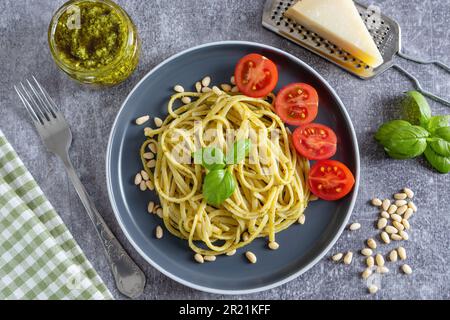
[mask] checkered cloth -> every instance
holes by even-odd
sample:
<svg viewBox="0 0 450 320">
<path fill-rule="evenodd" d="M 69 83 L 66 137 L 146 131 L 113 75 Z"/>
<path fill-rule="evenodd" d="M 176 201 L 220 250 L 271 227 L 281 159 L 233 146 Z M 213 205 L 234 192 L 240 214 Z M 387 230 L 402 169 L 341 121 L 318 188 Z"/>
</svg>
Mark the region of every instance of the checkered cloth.
<svg viewBox="0 0 450 320">
<path fill-rule="evenodd" d="M 112 299 L 112 296 L 75 241 L 65 225 L 34 180 L 0 130 L 0 299 Z"/>
</svg>

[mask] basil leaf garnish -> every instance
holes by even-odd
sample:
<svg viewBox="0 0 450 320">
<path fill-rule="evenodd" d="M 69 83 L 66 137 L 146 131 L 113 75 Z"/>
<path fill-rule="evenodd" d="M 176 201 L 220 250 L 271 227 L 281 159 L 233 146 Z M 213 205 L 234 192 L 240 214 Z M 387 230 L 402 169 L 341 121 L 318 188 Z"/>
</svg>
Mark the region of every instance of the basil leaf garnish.
<svg viewBox="0 0 450 320">
<path fill-rule="evenodd" d="M 375 139 L 379 141 L 380 142 L 384 140 L 389 139 L 394 131 L 401 127 L 408 127 L 412 125 L 408 122 L 403 120 L 394 120 L 384 124 L 380 127 L 375 135 Z"/>
<path fill-rule="evenodd" d="M 416 91 L 410 91 L 406 93 L 407 97 L 403 100 L 403 110 L 405 119 L 414 125 L 418 125 L 425 126 L 431 118 L 431 110 L 429 105 L 427 101 L 424 96 L 420 93 Z"/>
<path fill-rule="evenodd" d="M 232 149 L 227 153 L 226 160 L 228 164 L 238 164 L 244 160 L 249 154 L 251 147 L 251 143 L 250 139 L 243 139 L 245 140 L 240 140 L 235 142 Z"/>
<path fill-rule="evenodd" d="M 426 125 L 426 129 L 430 132 L 432 133 L 436 130 L 440 128 L 449 126 L 450 124 L 450 115 L 442 115 L 440 116 L 432 116 Z"/>
<path fill-rule="evenodd" d="M 398 159 L 407 159 L 416 157 L 423 153 L 427 145 L 427 137 L 429 136 L 429 132 L 423 128 L 418 126 L 414 126 L 409 124 L 409 126 L 400 126 L 396 128 L 392 128 L 389 131 L 390 134 L 379 139 L 380 143 L 384 146 L 385 151 L 392 157 Z"/>
<path fill-rule="evenodd" d="M 236 182 L 233 176 L 229 170 L 218 170 L 210 171 L 205 177 L 203 184 L 203 195 L 206 200 L 208 204 L 215 206 L 219 206 L 227 199 L 232 195 L 235 190 L 236 186 Z"/>
<path fill-rule="evenodd" d="M 438 154 L 429 146 L 425 150 L 424 154 L 427 160 L 432 166 L 434 168 L 439 172 L 445 174 L 450 172 L 450 157 L 445 157 Z"/>
<path fill-rule="evenodd" d="M 428 143 L 432 150 L 441 156 L 448 157 L 450 157 L 450 127 L 443 127 L 436 129 L 432 137 L 428 139 Z"/>
<path fill-rule="evenodd" d="M 204 167 L 210 171 L 221 169 L 225 168 L 225 161 L 223 152 L 218 148 L 211 147 L 207 147 L 196 151 L 193 155 L 194 159 L 194 163 L 199 164 L 201 163 Z"/>
</svg>

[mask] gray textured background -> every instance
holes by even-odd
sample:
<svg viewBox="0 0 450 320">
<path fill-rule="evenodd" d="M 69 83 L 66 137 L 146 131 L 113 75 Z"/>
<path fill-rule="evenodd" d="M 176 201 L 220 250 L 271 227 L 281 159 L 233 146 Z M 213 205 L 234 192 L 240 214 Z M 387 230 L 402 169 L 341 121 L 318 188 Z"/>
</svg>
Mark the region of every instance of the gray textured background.
<svg viewBox="0 0 450 320">
<path fill-rule="evenodd" d="M 131 15 L 139 29 L 143 48 L 139 68 L 128 81 L 114 88 L 94 90 L 79 86 L 56 68 L 50 55 L 46 37 L 47 27 L 52 14 L 64 1 L 60 0 L 0 0 L 0 126 L 63 219 L 86 254 L 116 297 L 120 298 L 103 255 L 103 249 L 83 208 L 59 161 L 45 151 L 13 89 L 13 85 L 32 73 L 43 82 L 57 102 L 61 105 L 71 125 L 74 138 L 71 153 L 75 165 L 82 179 L 108 224 L 146 273 L 148 282 L 143 299 L 221 299 L 225 296 L 211 295 L 187 288 L 169 279 L 148 265 L 130 246 L 116 223 L 108 200 L 105 182 L 105 154 L 108 135 L 117 111 L 127 94 L 142 76 L 167 57 L 194 45 L 221 40 L 249 40 L 275 46 L 295 55 L 313 67 L 327 79 L 341 97 L 353 121 L 358 137 L 362 163 L 361 187 L 352 220 L 362 222 L 361 231 L 343 234 L 332 252 L 361 249 L 365 238 L 376 235 L 372 222 L 376 216 L 376 211 L 366 203 L 373 195 L 388 196 L 406 185 L 414 189 L 420 211 L 413 219 L 410 241 L 404 244 L 409 254 L 409 262 L 415 273 L 408 277 L 399 273 L 398 268 L 391 265 L 391 273 L 383 278 L 381 291 L 375 296 L 367 296 L 364 282 L 358 276 L 363 267 L 361 257 L 350 266 L 334 265 L 329 261 L 323 260 L 301 277 L 285 285 L 262 293 L 231 298 L 270 299 L 342 299 L 353 298 L 412 299 L 450 299 L 449 243 L 450 239 L 450 175 L 441 175 L 431 170 L 423 159 L 396 161 L 387 158 L 373 139 L 373 133 L 382 122 L 398 117 L 398 102 L 402 92 L 411 88 L 411 84 L 393 69 L 370 81 L 361 81 L 299 47 L 262 28 L 261 23 L 263 0 L 246 1 L 242 0 L 122 0 L 118 1 Z M 450 41 L 450 0 L 379 0 L 373 2 L 401 23 L 406 52 L 421 57 L 437 57 L 449 63 Z M 442 71 L 430 66 L 419 66 L 403 61 L 399 62 L 420 77 L 424 86 L 449 98 L 450 78 Z M 432 102 L 433 112 L 437 114 L 449 113 L 449 108 Z M 381 252 L 388 252 L 388 246 L 384 246 Z"/>
</svg>

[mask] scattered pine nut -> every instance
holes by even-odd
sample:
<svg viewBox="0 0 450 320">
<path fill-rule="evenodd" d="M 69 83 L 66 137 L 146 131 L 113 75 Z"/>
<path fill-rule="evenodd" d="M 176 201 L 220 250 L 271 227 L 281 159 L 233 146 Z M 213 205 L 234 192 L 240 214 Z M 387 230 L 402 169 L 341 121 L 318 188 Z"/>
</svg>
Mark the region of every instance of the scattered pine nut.
<svg viewBox="0 0 450 320">
<path fill-rule="evenodd" d="M 398 232 L 398 231 L 395 227 L 388 225 L 390 226 L 386 226 L 385 229 L 385 231 L 389 234 L 397 234 Z"/>
<path fill-rule="evenodd" d="M 383 241 L 385 244 L 389 244 L 391 242 L 388 234 L 384 231 L 382 232 L 381 232 L 380 236 Z"/>
<path fill-rule="evenodd" d="M 141 181 L 139 185 L 141 191 L 145 191 L 147 188 L 146 183 L 145 185 L 145 181 Z"/>
<path fill-rule="evenodd" d="M 407 205 L 403 205 L 403 206 L 398 207 L 396 211 L 397 214 L 402 215 L 405 213 L 408 208 Z"/>
<path fill-rule="evenodd" d="M 403 219 L 401 222 L 407 231 L 408 230 L 410 229 L 410 223 L 407 221 L 409 220 Z"/>
<path fill-rule="evenodd" d="M 157 210 L 156 208 L 156 214 L 159 216 L 157 217 L 163 218 L 163 210 L 160 206 Z"/>
<path fill-rule="evenodd" d="M 163 236 L 163 231 L 162 227 L 158 225 L 156 228 L 156 230 L 155 235 L 157 239 L 161 239 Z"/>
<path fill-rule="evenodd" d="M 387 224 L 387 219 L 385 218 L 380 218 L 377 223 L 377 228 L 380 229 L 380 230 L 385 228 Z"/>
<path fill-rule="evenodd" d="M 150 168 L 154 168 L 156 165 L 156 161 L 153 159 L 147 162 L 147 167 Z"/>
<path fill-rule="evenodd" d="M 196 82 L 195 84 L 195 88 L 198 93 L 200 93 L 202 88 L 202 86 L 200 82 Z"/>
<path fill-rule="evenodd" d="M 191 103 L 191 101 L 192 101 L 190 97 L 184 96 L 186 97 L 184 97 L 181 99 L 182 103 L 187 104 Z"/>
<path fill-rule="evenodd" d="M 365 279 L 369 278 L 372 274 L 372 270 L 370 268 L 367 268 L 362 272 L 361 276 L 364 280 Z"/>
<path fill-rule="evenodd" d="M 152 191 L 155 189 L 154 183 L 150 180 L 148 180 L 145 182 L 148 189 Z"/>
<path fill-rule="evenodd" d="M 353 223 L 349 226 L 349 230 L 354 231 L 355 231 L 361 228 L 361 224 L 359 223 Z"/>
<path fill-rule="evenodd" d="M 156 204 L 155 205 L 153 209 L 153 213 L 156 214 L 158 209 L 160 208 L 160 206 Z"/>
<path fill-rule="evenodd" d="M 387 219 L 391 218 L 390 217 L 390 216 L 386 211 L 382 211 L 380 214 L 381 217 Z"/>
<path fill-rule="evenodd" d="M 406 260 L 407 256 L 405 248 L 400 246 L 400 247 L 397 248 L 398 255 L 401 260 Z"/>
<path fill-rule="evenodd" d="M 393 205 L 390 205 L 387 211 L 389 214 L 392 214 L 396 212 L 398 208 L 395 204 L 391 204 Z"/>
<path fill-rule="evenodd" d="M 401 266 L 402 271 L 406 274 L 408 274 L 406 275 L 412 274 L 412 268 L 407 264 L 405 264 Z"/>
<path fill-rule="evenodd" d="M 175 91 L 179 93 L 181 93 L 185 91 L 185 89 L 180 85 L 175 85 L 174 87 L 174 91 Z"/>
<path fill-rule="evenodd" d="M 376 264 L 379 266 L 384 266 L 385 262 L 385 261 L 382 255 L 380 254 L 376 254 L 375 259 Z"/>
<path fill-rule="evenodd" d="M 207 87 L 203 87 L 201 90 L 202 94 L 203 93 L 211 92 L 213 90 L 211 88 Z"/>
<path fill-rule="evenodd" d="M 154 120 L 154 122 L 157 127 L 161 127 L 163 123 L 163 120 L 161 118 L 157 117 L 155 117 Z"/>
<path fill-rule="evenodd" d="M 374 266 L 374 260 L 373 256 L 370 256 L 366 258 L 366 264 L 368 268 L 370 268 Z"/>
<path fill-rule="evenodd" d="M 368 288 L 368 290 L 370 294 L 374 294 L 378 291 L 378 287 L 377 286 L 372 284 L 372 286 L 371 284 Z"/>
<path fill-rule="evenodd" d="M 208 255 L 203 257 L 204 259 L 204 261 L 212 262 L 216 261 L 216 256 L 211 255 Z"/>
<path fill-rule="evenodd" d="M 201 264 L 205 263 L 204 262 L 204 259 L 202 255 L 198 253 L 197 252 L 194 256 L 195 261 Z"/>
<path fill-rule="evenodd" d="M 305 216 L 303 213 L 298 219 L 298 223 L 302 225 L 306 224 L 305 223 Z"/>
<path fill-rule="evenodd" d="M 407 194 L 405 193 L 398 193 L 394 194 L 394 199 L 399 200 L 403 200 L 407 198 Z"/>
<path fill-rule="evenodd" d="M 213 86 L 212 90 L 215 94 L 219 96 L 223 94 L 223 91 L 218 88 L 217 86 Z"/>
<path fill-rule="evenodd" d="M 233 85 L 237 84 L 236 83 L 235 80 L 235 76 L 232 76 L 230 79 L 230 83 Z"/>
<path fill-rule="evenodd" d="M 245 254 L 246 258 L 250 261 L 249 262 L 253 264 L 257 262 L 257 258 L 255 254 L 250 251 L 247 251 Z"/>
<path fill-rule="evenodd" d="M 408 207 L 412 209 L 414 213 L 418 211 L 416 210 L 418 210 L 416 205 L 411 201 L 407 203 Z"/>
<path fill-rule="evenodd" d="M 236 249 L 235 249 L 231 250 L 231 251 L 226 253 L 227 256 L 232 256 L 236 253 Z"/>
<path fill-rule="evenodd" d="M 242 239 L 243 241 L 247 241 L 249 239 L 249 235 L 248 232 L 244 232 L 242 235 Z"/>
<path fill-rule="evenodd" d="M 145 170 L 141 170 L 140 174 L 141 174 L 143 180 L 147 181 L 149 178 L 149 176 Z"/>
<path fill-rule="evenodd" d="M 227 92 L 231 91 L 231 87 L 232 89 L 231 85 L 227 84 L 221 84 L 220 86 L 223 91 Z"/>
<path fill-rule="evenodd" d="M 379 266 L 376 268 L 376 272 L 380 274 L 384 274 L 389 272 L 389 269 L 387 267 L 383 266 Z"/>
<path fill-rule="evenodd" d="M 153 201 L 150 201 L 147 208 L 148 212 L 149 213 L 153 213 L 153 211 L 155 204 Z"/>
<path fill-rule="evenodd" d="M 142 179 L 142 177 L 140 173 L 137 173 L 134 180 L 135 185 L 139 185 L 141 183 Z"/>
<path fill-rule="evenodd" d="M 349 253 L 348 251 L 344 257 L 344 264 L 348 265 L 352 263 L 353 256 L 353 252 L 349 251 Z"/>
<path fill-rule="evenodd" d="M 400 241 L 404 239 L 398 234 L 391 234 L 391 239 L 395 241 Z"/>
<path fill-rule="evenodd" d="M 309 201 L 317 201 L 319 199 L 316 195 L 312 194 L 311 194 L 309 198 Z"/>
<path fill-rule="evenodd" d="M 392 223 L 393 225 L 399 232 L 404 230 L 404 227 L 402 223 L 401 225 L 401 223 L 397 221 L 393 221 Z"/>
<path fill-rule="evenodd" d="M 334 255 L 330 258 L 335 262 L 338 262 L 342 259 L 343 255 L 342 253 L 338 253 Z"/>
<path fill-rule="evenodd" d="M 152 152 L 147 152 L 143 154 L 143 158 L 147 160 L 153 159 L 155 156 Z"/>
<path fill-rule="evenodd" d="M 268 243 L 268 247 L 272 250 L 277 250 L 279 248 L 279 244 L 277 243 L 278 242 L 272 241 Z"/>
<path fill-rule="evenodd" d="M 144 129 L 144 135 L 147 136 L 151 136 L 152 128 L 146 127 Z"/>
<path fill-rule="evenodd" d="M 399 207 L 400 207 L 407 204 L 407 201 L 405 200 L 396 200 L 395 203 L 396 206 Z"/>
<path fill-rule="evenodd" d="M 148 115 L 144 115 L 146 116 L 142 116 L 136 119 L 135 121 L 136 125 L 142 125 L 147 122 L 150 118 Z"/>
<path fill-rule="evenodd" d="M 231 90 L 232 93 L 238 93 L 239 92 L 239 88 L 236 86 L 234 86 Z"/>
<path fill-rule="evenodd" d="M 398 258 L 398 255 L 397 250 L 392 250 L 389 255 L 389 260 L 392 262 L 396 262 Z"/>
<path fill-rule="evenodd" d="M 367 243 L 368 247 L 372 249 L 376 249 L 377 247 L 376 241 L 372 238 L 368 238 L 370 239 L 367 239 Z"/>
<path fill-rule="evenodd" d="M 404 188 L 403 190 L 405 194 L 406 194 L 409 199 L 411 199 L 414 197 L 414 193 L 411 189 L 407 188 Z"/>
<path fill-rule="evenodd" d="M 401 222 L 402 221 L 402 217 L 400 215 L 396 214 L 393 214 L 389 217 L 391 217 L 391 219 L 397 222 Z"/>
<path fill-rule="evenodd" d="M 365 248 L 361 250 L 361 254 L 365 256 L 371 256 L 373 253 L 372 249 L 369 248 Z"/>
<path fill-rule="evenodd" d="M 409 236 L 408 233 L 402 230 L 400 231 L 399 232 L 399 236 L 402 237 L 403 240 L 409 240 Z"/>
<path fill-rule="evenodd" d="M 203 78 L 201 82 L 201 83 L 204 87 L 208 87 L 209 86 L 211 82 L 211 78 L 208 76 L 207 76 Z"/>
<path fill-rule="evenodd" d="M 405 212 L 403 216 L 403 219 L 408 220 L 413 214 L 413 209 L 409 208 L 405 211 Z"/>
<path fill-rule="evenodd" d="M 387 211 L 391 204 L 391 201 L 388 199 L 384 199 L 382 203 L 382 207 L 384 211 Z"/>
<path fill-rule="evenodd" d="M 148 146 L 149 150 L 153 152 L 153 153 L 157 153 L 157 145 L 154 143 L 150 143 Z"/>
<path fill-rule="evenodd" d="M 375 206 L 380 206 L 382 205 L 382 201 L 378 198 L 373 198 L 371 201 L 372 205 Z"/>
</svg>

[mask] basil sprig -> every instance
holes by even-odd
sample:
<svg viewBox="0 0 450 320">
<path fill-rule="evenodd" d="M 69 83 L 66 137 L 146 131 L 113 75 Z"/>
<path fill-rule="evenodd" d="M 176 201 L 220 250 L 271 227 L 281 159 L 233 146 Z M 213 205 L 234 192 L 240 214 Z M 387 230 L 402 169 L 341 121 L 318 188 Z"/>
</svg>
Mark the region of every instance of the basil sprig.
<svg viewBox="0 0 450 320">
<path fill-rule="evenodd" d="M 202 193 L 208 204 L 215 206 L 219 206 L 234 193 L 237 183 L 229 168 L 227 168 L 228 163 L 232 165 L 241 163 L 248 155 L 251 147 L 251 143 L 249 139 L 236 141 L 225 157 L 221 149 L 211 147 L 203 148 L 193 153 L 194 163 L 201 163 L 208 171 L 204 179 L 202 189 Z"/>
<path fill-rule="evenodd" d="M 442 173 L 450 173 L 450 115 L 444 115 L 432 116 L 430 108 L 426 100 L 419 92 L 412 91 L 407 93 L 407 97 L 403 103 L 405 116 L 405 120 L 395 120 L 385 123 L 380 127 L 375 135 L 375 139 L 382 145 L 389 156 L 396 159 L 407 159 L 416 157 L 423 154 L 429 163 L 438 171 Z"/>
</svg>

